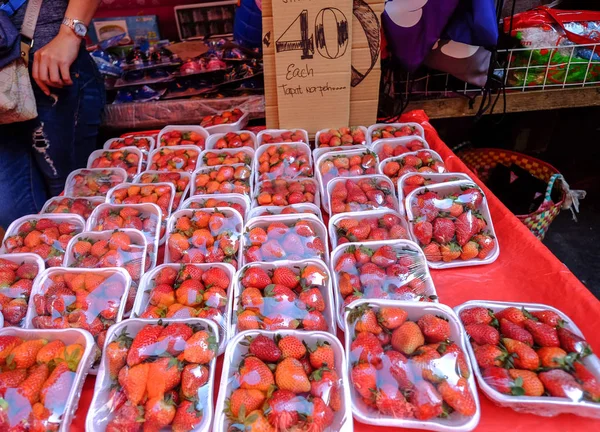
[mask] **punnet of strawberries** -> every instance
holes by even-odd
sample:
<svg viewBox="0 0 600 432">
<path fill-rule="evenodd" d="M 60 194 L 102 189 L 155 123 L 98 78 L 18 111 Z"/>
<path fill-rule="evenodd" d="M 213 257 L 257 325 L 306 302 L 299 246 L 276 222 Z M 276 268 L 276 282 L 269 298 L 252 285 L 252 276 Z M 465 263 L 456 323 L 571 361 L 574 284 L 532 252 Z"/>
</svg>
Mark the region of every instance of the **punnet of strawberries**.
<svg viewBox="0 0 600 432">
<path fill-rule="evenodd" d="M 45 206 L 43 213 L 51 214 L 72 213 L 76 214 L 82 217 L 86 220 L 98 205 L 105 201 L 101 199 L 63 197 L 59 196 L 57 197 L 50 198 Z"/>
<path fill-rule="evenodd" d="M 376 176 L 342 179 L 336 179 L 331 182 L 333 186 L 330 185 L 330 197 L 329 195 L 331 215 L 340 213 L 389 208 L 394 210 L 398 210 L 398 204 L 394 192 L 393 184 L 389 180 L 382 176 Z"/>
<path fill-rule="evenodd" d="M 182 199 L 187 193 L 187 189 L 191 181 L 191 177 L 188 173 L 180 172 L 163 172 L 151 171 L 141 173 L 136 179 L 136 183 L 142 183 L 147 184 L 168 182 L 173 184 L 176 190 L 172 208 L 175 209 L 179 208 Z"/>
<path fill-rule="evenodd" d="M 276 217 L 254 219 L 249 222 L 244 235 L 244 257 L 245 263 L 258 262 L 271 262 L 279 260 L 297 260 L 313 258 L 318 259 L 323 259 L 327 250 L 326 230 L 322 222 L 313 217 L 308 216 L 304 217 L 289 217 L 285 219 Z"/>
<path fill-rule="evenodd" d="M 227 384 L 224 407 L 225 423 L 223 430 L 230 432 L 255 431 L 314 431 L 331 432 L 341 430 L 345 423 L 352 421 L 347 411 L 349 407 L 344 396 L 344 382 L 341 376 L 343 357 L 333 346 L 333 336 L 306 336 L 293 332 L 287 332 L 274 336 L 269 333 L 251 332 L 233 348 L 240 353 L 234 356 L 228 368 Z"/>
<path fill-rule="evenodd" d="M 132 137 L 113 139 L 109 145 L 110 150 L 122 149 L 124 147 L 135 147 L 148 153 L 151 149 L 151 141 L 146 137 L 138 137 L 140 138 Z"/>
<path fill-rule="evenodd" d="M 242 233 L 242 217 L 236 212 L 229 209 L 200 209 L 198 210 L 182 210 L 173 215 L 171 229 L 167 236 L 166 245 L 168 254 L 164 261 L 174 263 L 228 263 L 237 269 L 238 265 L 238 255 Z"/>
<path fill-rule="evenodd" d="M 196 131 L 177 130 L 173 130 L 168 132 L 163 133 L 160 140 L 159 147 L 169 147 L 183 145 L 191 145 L 199 147 L 200 149 L 204 149 L 205 141 L 204 135 Z"/>
<path fill-rule="evenodd" d="M 572 402 L 600 402 L 600 372 L 594 364 L 585 360 L 593 353 L 591 347 L 581 335 L 569 326 L 561 315 L 550 309 L 529 310 L 516 305 L 507 307 L 496 306 L 492 309 L 481 306 L 469 307 L 461 310 L 459 316 L 469 337 L 472 349 L 472 361 L 478 365 L 483 381 L 495 391 L 508 396 L 521 396 L 561 398 Z"/>
<path fill-rule="evenodd" d="M 269 133 L 265 133 L 261 134 L 259 145 L 260 144 L 287 143 L 292 142 L 304 142 L 306 139 L 304 132 L 300 130 L 276 130 L 274 131 L 269 131 Z"/>
<path fill-rule="evenodd" d="M 63 423 L 65 414 L 69 405 L 74 402 L 69 396 L 72 389 L 77 387 L 82 378 L 76 374 L 87 347 L 79 343 L 66 344 L 61 338 L 53 335 L 43 335 L 39 332 L 31 331 L 32 335 L 20 337 L 20 333 L 7 333 L 0 335 L 0 418 L 0 430 L 9 432 L 16 431 L 34 431 L 57 432 Z M 81 335 L 76 339 L 80 340 L 84 339 Z"/>
<path fill-rule="evenodd" d="M 130 150 L 126 148 L 122 149 L 116 150 L 105 150 L 87 166 L 90 168 L 123 168 L 127 173 L 129 178 L 132 179 L 138 172 L 140 160 L 140 156 L 139 152 Z"/>
<path fill-rule="evenodd" d="M 249 133 L 244 131 L 238 132 L 230 132 L 225 134 L 214 143 L 214 149 L 234 149 L 244 147 L 249 147 L 254 148 L 255 144 L 253 135 Z"/>
<path fill-rule="evenodd" d="M 204 116 L 201 121 L 201 127 L 207 127 L 214 126 L 224 124 L 231 124 L 236 122 L 244 115 L 243 111 L 238 108 L 236 108 L 230 111 L 225 111 L 219 114 L 215 115 Z"/>
<path fill-rule="evenodd" d="M 270 206 L 258 207 L 256 212 L 254 212 L 255 217 L 258 216 L 271 216 L 276 215 L 299 214 L 303 213 L 307 214 L 311 214 L 320 218 L 321 216 L 319 210 L 316 206 L 304 203 L 306 204 L 294 204 L 280 207 L 276 206 Z"/>
<path fill-rule="evenodd" d="M 178 171 L 193 172 L 196 168 L 198 157 L 200 152 L 197 147 L 190 146 L 186 146 L 182 148 L 172 147 L 163 147 L 151 153 L 148 169 L 150 170 L 165 171 Z"/>
<path fill-rule="evenodd" d="M 371 139 L 374 143 L 376 140 L 388 138 L 395 138 L 407 136 L 420 136 L 421 132 L 418 128 L 412 125 L 406 124 L 398 124 L 384 125 L 382 124 L 373 130 L 371 134 Z"/>
<path fill-rule="evenodd" d="M 310 331 L 327 331 L 333 326 L 330 301 L 328 294 L 330 281 L 328 272 L 320 262 L 311 260 L 307 262 L 294 264 L 286 263 L 263 264 L 255 263 L 245 266 L 239 274 L 237 298 L 237 308 L 234 320 L 237 332 L 260 329 L 269 330 L 292 329 L 300 329 Z"/>
<path fill-rule="evenodd" d="M 111 169 L 92 170 L 86 169 L 75 170 L 73 176 L 67 183 L 65 187 L 66 195 L 77 197 L 84 197 L 105 196 L 111 188 L 126 181 L 127 176 L 123 171 Z"/>
<path fill-rule="evenodd" d="M 281 144 L 263 145 L 257 150 L 255 170 L 258 181 L 279 179 L 284 178 L 312 177 L 313 173 L 310 150 L 308 146 L 301 143 L 295 144 Z"/>
<path fill-rule="evenodd" d="M 453 337 L 448 317 L 441 311 L 437 314 L 420 312 L 417 320 L 411 320 L 407 311 L 398 306 L 363 303 L 349 309 L 346 325 L 350 333 L 346 340 L 346 345 L 352 389 L 351 396 L 362 415 L 377 419 L 410 419 L 424 422 L 436 420 L 442 422 L 449 417 L 450 421 L 460 422 L 464 418 L 473 417 L 477 411 L 477 400 L 469 382 L 472 372 L 471 367 L 461 347 L 460 334 Z"/>
<path fill-rule="evenodd" d="M 253 158 L 251 152 L 237 150 L 229 151 L 231 150 L 216 151 L 213 150 L 204 152 L 202 162 L 205 166 L 232 165 L 242 163 L 251 166 Z"/>
<path fill-rule="evenodd" d="M 426 186 L 454 181 L 458 181 L 465 180 L 464 176 L 452 175 L 452 173 L 440 174 L 444 178 L 439 178 L 435 175 L 417 173 L 411 173 L 405 176 L 401 181 L 399 187 L 405 197 L 411 192 L 419 187 Z"/>
<path fill-rule="evenodd" d="M 315 179 L 278 179 L 260 182 L 257 186 L 255 197 L 258 206 L 285 206 L 293 204 L 306 203 L 312 203 L 318 205 L 317 185 Z"/>
<path fill-rule="evenodd" d="M 192 200 L 190 200 L 185 208 L 191 209 L 217 208 L 221 207 L 234 209 L 240 213 L 245 220 L 248 205 L 246 202 L 246 197 L 240 194 L 234 195 L 237 198 L 224 197 L 223 194 L 213 196 L 207 197 L 194 196 Z"/>
<path fill-rule="evenodd" d="M 436 298 L 432 286 L 431 279 L 427 272 L 426 263 L 421 253 L 400 242 L 393 242 L 368 244 L 350 243 L 341 247 L 331 263 L 336 290 L 341 302 L 338 303 L 341 313 L 348 304 L 355 300 L 366 298 L 403 300 L 431 301 Z"/>
<path fill-rule="evenodd" d="M 368 150 L 361 151 L 353 151 L 348 153 L 342 152 L 329 153 L 324 159 L 320 160 L 320 164 L 317 168 L 321 176 L 324 189 L 329 181 L 337 177 L 347 177 L 373 174 L 377 173 L 378 158 L 374 153 Z"/>
<path fill-rule="evenodd" d="M 394 239 L 400 239 L 411 240 L 406 226 L 406 222 L 395 212 L 390 210 L 382 210 L 380 211 L 364 212 L 361 214 L 349 214 L 338 219 L 334 224 L 334 235 L 337 240 L 336 245 L 352 242 L 361 242 L 378 241 Z"/>
<path fill-rule="evenodd" d="M 4 327 L 20 327 L 24 324 L 23 320 L 27 312 L 27 308 L 33 285 L 33 281 L 39 273 L 43 270 L 38 263 L 38 258 L 33 254 L 28 254 L 24 255 L 0 255 L 0 312 L 4 318 Z"/>
<path fill-rule="evenodd" d="M 158 205 L 162 213 L 162 217 L 166 219 L 176 207 L 171 204 L 174 196 L 174 186 L 170 183 L 155 183 L 151 184 L 135 183 L 127 183 L 114 187 L 106 201 L 112 204 L 135 204 L 150 203 Z"/>
<path fill-rule="evenodd" d="M 93 425 L 101 425 L 108 432 L 134 432 L 171 430 L 175 432 L 188 432 L 194 430 L 207 430 L 210 419 L 213 379 L 214 360 L 217 354 L 218 338 L 211 327 L 200 319 L 192 323 L 158 321 L 158 324 L 137 321 L 127 321 L 112 332 L 106 346 L 102 369 L 98 379 L 105 383 L 92 402 Z"/>
<path fill-rule="evenodd" d="M 201 194 L 214 194 L 235 193 L 250 196 L 251 192 L 251 180 L 252 174 L 250 166 L 243 164 L 237 164 L 233 165 L 222 165 L 210 167 L 204 167 L 197 170 L 194 176 L 194 184 L 195 186 L 194 195 Z"/>
<path fill-rule="evenodd" d="M 428 261 L 449 263 L 456 260 L 484 260 L 492 253 L 496 246 L 496 240 L 493 234 L 488 228 L 488 223 L 480 210 L 486 206 L 483 193 L 476 185 L 463 185 L 455 187 L 453 192 L 444 193 L 426 189 L 417 191 L 411 198 L 409 203 L 412 214 L 412 233 L 414 237 L 422 247 Z"/>
<path fill-rule="evenodd" d="M 350 128 L 345 127 L 338 129 L 331 129 L 320 131 L 319 135 L 319 139 L 317 144 L 317 148 L 326 148 L 346 146 L 362 145 L 366 145 L 366 139 L 364 131 L 358 127 L 352 127 Z"/>
<path fill-rule="evenodd" d="M 432 173 L 440 173 L 447 172 L 443 160 L 429 150 L 420 150 L 420 151 L 405 154 L 397 157 L 386 159 L 381 165 L 381 172 L 392 180 L 396 184 L 398 179 L 403 175 L 411 172 Z"/>
<path fill-rule="evenodd" d="M 129 285 L 124 270 L 114 268 L 93 270 L 72 269 L 60 268 L 48 273 L 33 296 L 34 307 L 31 324 L 33 328 L 42 329 L 55 329 L 78 328 L 89 331 L 99 347 L 103 346 L 108 328 L 120 320 L 122 316 L 121 305 L 126 302 Z"/>
<path fill-rule="evenodd" d="M 425 149 L 425 145 L 423 141 L 418 139 L 413 139 L 409 141 L 405 139 L 399 140 L 391 138 L 393 139 L 388 139 L 377 144 L 373 149 L 376 153 L 380 161 L 407 153 L 414 152 Z"/>
<path fill-rule="evenodd" d="M 84 226 L 81 219 L 77 219 L 70 215 L 55 215 L 52 219 L 36 215 L 31 215 L 13 231 L 9 229 L 3 243 L 5 252 L 9 254 L 14 253 L 34 253 L 40 256 L 45 262 L 47 267 L 54 267 L 62 265 L 64 255 L 67 245 L 73 236 L 83 231 Z"/>
</svg>

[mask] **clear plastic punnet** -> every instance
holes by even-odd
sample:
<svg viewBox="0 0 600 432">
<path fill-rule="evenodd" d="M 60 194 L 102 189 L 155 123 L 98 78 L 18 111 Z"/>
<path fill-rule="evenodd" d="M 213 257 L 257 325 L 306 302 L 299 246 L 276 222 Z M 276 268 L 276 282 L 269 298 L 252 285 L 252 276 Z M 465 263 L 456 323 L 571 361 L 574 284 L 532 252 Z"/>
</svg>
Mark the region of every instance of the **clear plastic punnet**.
<svg viewBox="0 0 600 432">
<path fill-rule="evenodd" d="M 465 350 L 464 330 L 453 310 L 442 304 L 386 300 L 357 300 L 349 305 L 344 316 L 347 330 L 345 334 L 345 348 L 347 355 L 347 374 L 344 378 L 349 383 L 354 417 L 359 422 L 371 425 L 450 432 L 471 431 L 477 427 L 482 414 L 471 364 Z"/>
<path fill-rule="evenodd" d="M 404 201 L 406 196 L 411 192 L 419 187 L 426 186 L 453 181 L 467 180 L 472 181 L 470 177 L 466 174 L 457 172 L 437 173 L 424 173 L 415 172 L 411 173 L 407 173 L 398 178 L 398 196 L 400 204 L 404 209 Z"/>
<path fill-rule="evenodd" d="M 32 253 L 13 253 L 15 254 L 0 255 L 0 277 L 2 281 L 2 287 L 0 287 L 0 313 L 3 317 L 3 327 L 22 327 L 24 324 L 24 320 L 33 285 L 37 277 L 45 268 L 44 262 L 39 255 Z"/>
<path fill-rule="evenodd" d="M 244 220 L 248 220 L 248 211 L 251 205 L 249 197 L 245 195 L 232 193 L 230 194 L 219 194 L 199 195 L 195 195 L 189 198 L 182 204 L 181 209 L 221 208 L 223 207 L 227 208 L 232 208 L 238 211 L 242 216 Z"/>
<path fill-rule="evenodd" d="M 199 161 L 201 166 L 232 165 L 242 163 L 252 167 L 254 156 L 254 149 L 247 147 L 242 147 L 240 148 L 232 149 L 210 150 L 205 150 L 200 154 Z"/>
<path fill-rule="evenodd" d="M 266 129 L 258 133 L 257 136 L 258 147 L 264 144 L 284 143 L 299 142 L 303 142 L 306 144 L 310 144 L 308 132 L 303 129 L 293 129 L 289 130 L 283 129 Z"/>
<path fill-rule="evenodd" d="M 448 268 L 490 264 L 498 258 L 500 251 L 486 199 L 482 190 L 471 181 L 457 181 L 421 187 L 411 192 L 405 199 L 406 210 L 411 236 L 422 248 L 431 268 Z"/>
<path fill-rule="evenodd" d="M 117 205 L 105 203 L 97 207 L 88 220 L 86 226 L 86 231 L 104 231 L 128 228 L 139 230 L 146 236 L 147 250 L 150 256 L 150 268 L 156 266 L 158 257 L 158 245 L 162 236 L 164 242 L 164 234 L 166 231 L 166 225 L 161 225 L 162 213 L 159 207 L 155 204 L 150 203 L 142 204 Z"/>
<path fill-rule="evenodd" d="M 381 161 L 379 165 L 379 172 L 387 176 L 396 184 L 399 178 L 405 174 L 413 172 L 428 173 L 443 173 L 447 171 L 440 155 L 432 150 L 427 149 L 414 152 L 407 153 Z"/>
<path fill-rule="evenodd" d="M 334 216 L 329 219 L 329 224 L 328 228 L 330 238 L 331 248 L 334 249 L 341 244 L 353 242 L 368 242 L 386 240 L 394 240 L 399 239 L 410 240 L 407 222 L 402 218 L 398 212 L 390 209 L 382 209 L 340 214 Z"/>
<path fill-rule="evenodd" d="M 359 177 L 337 178 L 330 181 L 327 186 L 327 191 L 329 199 L 328 211 L 330 216 L 341 213 L 382 209 L 387 208 L 398 211 L 399 205 L 395 193 L 395 189 L 393 184 L 390 179 L 382 175 L 376 174 L 371 175 L 364 175 Z"/>
<path fill-rule="evenodd" d="M 182 204 L 189 192 L 191 185 L 191 174 L 187 172 L 175 172 L 153 171 L 148 170 L 137 175 L 134 180 L 135 183 L 141 183 L 148 184 L 169 182 L 175 186 L 175 194 L 172 207 L 174 211 L 182 208 Z"/>
<path fill-rule="evenodd" d="M 180 145 L 171 147 L 160 147 L 154 150 L 149 156 L 147 169 L 153 171 L 186 172 L 191 173 L 196 169 L 201 148 L 194 145 Z"/>
<path fill-rule="evenodd" d="M 73 213 L 78 215 L 87 220 L 94 208 L 105 201 L 104 197 L 79 197 L 55 196 L 46 201 L 40 213 L 43 214 L 52 214 Z"/>
<path fill-rule="evenodd" d="M 106 339 L 105 351 L 113 355 L 103 355 L 95 385 L 94 394 L 86 420 L 86 431 L 124 431 L 131 429 L 131 421 L 152 424 L 152 430 L 209 432 L 213 414 L 213 392 L 218 344 L 218 332 L 214 323 L 202 318 L 151 320 L 129 319 L 111 327 Z M 136 425 L 135 430 L 142 427 Z"/>
<path fill-rule="evenodd" d="M 91 269 L 59 267 L 45 270 L 35 282 L 28 308 L 25 327 L 31 329 L 53 329 L 78 328 L 89 331 L 99 347 L 103 347 L 108 329 L 123 318 L 129 289 L 131 284 L 131 278 L 125 270 L 120 268 Z"/>
<path fill-rule="evenodd" d="M 238 335 L 228 343 L 223 362 L 223 368 L 213 428 L 213 432 L 224 432 L 234 430 L 257 430 L 288 430 L 334 432 L 353 432 L 351 409 L 349 382 L 343 378 L 347 375 L 347 363 L 342 345 L 336 337 L 324 332 L 306 332 L 290 330 L 268 331 L 252 330 Z M 251 401 L 252 405 L 248 406 L 246 401 Z M 232 425 L 241 425 L 237 429 Z"/>
<path fill-rule="evenodd" d="M 161 210 L 163 219 L 167 219 L 170 216 L 171 212 L 176 210 L 176 206 L 174 205 L 175 187 L 171 182 L 166 182 L 162 183 L 124 183 L 113 188 L 109 191 L 106 198 L 106 202 L 112 204 L 133 204 L 152 203 L 158 205 Z"/>
<path fill-rule="evenodd" d="M 107 168 L 89 169 L 85 168 L 72 171 L 67 178 L 65 185 L 65 196 L 78 197 L 94 197 L 99 196 L 104 197 L 111 188 L 127 180 L 127 172 L 121 168 Z"/>
<path fill-rule="evenodd" d="M 130 136 L 132 137 L 116 138 L 108 139 L 102 147 L 107 150 L 112 150 L 121 149 L 125 147 L 135 147 L 142 151 L 145 154 L 147 154 L 154 150 L 156 143 L 154 138 L 150 136 Z"/>
<path fill-rule="evenodd" d="M 205 143 L 210 134 L 205 128 L 195 125 L 170 125 L 172 126 L 167 126 L 160 131 L 157 140 L 157 148 L 163 147 L 186 146 L 195 146 L 201 150 L 205 149 Z"/>
<path fill-rule="evenodd" d="M 64 267 L 81 268 L 100 268 L 119 267 L 125 269 L 132 279 L 131 289 L 129 291 L 125 310 L 128 314 L 133 306 L 142 275 L 151 267 L 151 258 L 147 251 L 147 242 L 143 233 L 135 229 L 120 229 L 108 231 L 86 231 L 75 236 L 68 244 L 63 265 Z"/>
<path fill-rule="evenodd" d="M 253 207 L 266 206 L 286 206 L 294 204 L 310 203 L 320 207 L 321 203 L 317 180 L 313 179 L 280 179 L 276 180 L 268 180 L 258 183 L 255 188 L 253 198 Z"/>
<path fill-rule="evenodd" d="M 371 146 L 377 143 L 377 141 L 381 139 L 405 137 L 406 136 L 417 136 L 425 139 L 425 133 L 423 127 L 417 123 L 390 123 L 388 124 L 376 124 L 372 125 L 368 128 L 367 139 L 367 145 Z"/>
<path fill-rule="evenodd" d="M 293 204 L 285 206 L 265 206 L 253 208 L 249 213 L 247 220 L 260 216 L 265 216 L 293 214 L 301 214 L 303 213 L 315 215 L 318 219 L 322 220 L 322 214 L 320 208 L 311 203 L 304 203 L 300 204 Z"/>
<path fill-rule="evenodd" d="M 323 129 L 316 132 L 315 139 L 315 150 L 322 149 L 329 151 L 348 150 L 353 146 L 365 146 L 367 143 L 367 137 L 368 131 L 366 127 L 362 126 L 356 126 L 356 127 L 333 129 Z"/>
<path fill-rule="evenodd" d="M 406 153 L 427 149 L 429 149 L 428 143 L 422 138 L 418 136 L 404 136 L 406 137 L 384 139 L 378 140 L 375 144 L 370 147 L 373 152 L 376 153 L 380 161 L 383 161 L 389 158 L 399 156 Z"/>
<path fill-rule="evenodd" d="M 94 341 L 89 332 L 77 329 L 43 330 L 11 328 L 0 329 L 0 337 L 3 341 L 3 347 L 12 346 L 10 360 L 4 373 L 0 414 L 2 431 L 20 430 L 27 431 L 32 430 L 66 432 L 71 430 L 70 426 L 78 405 L 83 386 L 89 369 L 94 361 Z"/>
<path fill-rule="evenodd" d="M 164 263 L 228 263 L 237 269 L 242 257 L 241 241 L 243 225 L 243 218 L 237 211 L 231 208 L 208 208 L 196 210 L 186 209 L 177 211 L 169 219 L 167 226 L 167 236 L 164 259 Z"/>
<path fill-rule="evenodd" d="M 242 130 L 241 131 L 224 133 L 212 133 L 206 141 L 206 150 L 232 149 L 236 149 L 244 147 L 255 149 L 257 146 L 257 137 L 253 132 Z"/>
<path fill-rule="evenodd" d="M 341 329 L 345 329 L 343 318 L 345 308 L 353 301 L 361 299 L 386 299 L 422 302 L 432 302 L 437 301 L 437 294 L 424 255 L 416 244 L 408 240 L 387 240 L 367 243 L 346 243 L 335 248 L 331 254 L 330 268 L 333 279 L 334 294 L 336 299 L 338 323 Z"/>
<path fill-rule="evenodd" d="M 200 124 L 211 134 L 216 133 L 225 133 L 239 131 L 246 127 L 248 121 L 249 113 L 245 112 L 238 108 L 236 108 L 230 111 L 226 111 L 213 115 L 208 115 L 203 117 Z"/>
<path fill-rule="evenodd" d="M 135 147 L 123 147 L 125 148 L 114 150 L 109 150 L 101 149 L 93 151 L 88 158 L 87 168 L 91 169 L 102 168 L 123 168 L 127 173 L 128 179 L 132 180 L 135 175 L 142 171 L 142 162 L 144 158 L 142 151 Z"/>
<path fill-rule="evenodd" d="M 600 361 L 573 320 L 558 309 L 542 304 L 498 302 L 482 300 L 471 300 L 454 308 L 465 329 L 464 340 L 480 389 L 494 404 L 521 412 L 547 417 L 567 414 L 600 419 Z"/>
<path fill-rule="evenodd" d="M 260 262 L 272 262 L 282 260 L 289 260 L 296 261 L 306 259 L 319 259 L 327 262 L 328 241 L 326 228 L 322 221 L 315 216 L 309 214 L 264 216 L 249 220 L 246 225 L 243 240 L 243 263 Z"/>
<path fill-rule="evenodd" d="M 56 267 L 62 265 L 63 259 L 68 243 L 73 236 L 83 231 L 85 226 L 85 222 L 82 217 L 75 214 L 36 214 L 34 215 L 27 215 L 17 219 L 10 224 L 6 231 L 0 253 L 8 254 L 19 253 L 35 253 L 43 259 L 47 267 Z"/>
<path fill-rule="evenodd" d="M 330 273 L 323 261 L 310 259 L 311 260 L 294 261 L 284 260 L 271 263 L 256 262 L 248 264 L 238 271 L 235 278 L 235 296 L 231 324 L 231 335 L 253 329 L 270 330 L 291 329 L 309 331 L 326 331 L 335 335 L 335 316 Z"/>
<path fill-rule="evenodd" d="M 253 178 L 250 166 L 243 164 L 235 164 L 233 165 L 222 165 L 198 168 L 193 174 L 191 190 L 191 196 L 196 195 L 224 194 L 225 193 L 237 193 L 251 197 L 253 186 Z"/>
<path fill-rule="evenodd" d="M 286 143 L 264 144 L 257 149 L 254 161 L 253 169 L 256 182 L 267 180 L 273 180 L 282 178 L 291 179 L 309 177 L 313 177 L 313 167 L 310 148 L 308 144 L 300 142 L 301 143 Z"/>
</svg>

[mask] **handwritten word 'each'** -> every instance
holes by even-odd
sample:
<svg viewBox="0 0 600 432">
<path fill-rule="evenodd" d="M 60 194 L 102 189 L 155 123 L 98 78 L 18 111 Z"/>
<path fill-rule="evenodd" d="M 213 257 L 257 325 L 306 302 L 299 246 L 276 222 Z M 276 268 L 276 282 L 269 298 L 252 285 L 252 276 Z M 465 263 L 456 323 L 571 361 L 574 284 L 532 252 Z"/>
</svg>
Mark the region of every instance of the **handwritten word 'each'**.
<svg viewBox="0 0 600 432">
<path fill-rule="evenodd" d="M 307 65 L 303 68 L 298 68 L 295 64 L 291 63 L 293 64 L 288 65 L 286 77 L 288 81 L 294 78 L 303 78 L 314 77 L 314 70 Z"/>
</svg>

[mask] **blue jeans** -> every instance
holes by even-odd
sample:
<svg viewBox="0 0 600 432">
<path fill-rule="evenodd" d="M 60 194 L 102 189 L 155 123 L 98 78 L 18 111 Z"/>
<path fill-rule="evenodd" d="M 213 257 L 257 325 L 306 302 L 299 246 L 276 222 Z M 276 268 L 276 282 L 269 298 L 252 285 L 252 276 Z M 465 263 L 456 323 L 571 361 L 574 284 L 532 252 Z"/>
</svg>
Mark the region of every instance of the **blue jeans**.
<svg viewBox="0 0 600 432">
<path fill-rule="evenodd" d="M 82 45 L 79 55 L 70 69 L 73 85 L 58 89 L 51 89 L 56 98 L 46 96 L 32 79 L 33 87 L 37 104 L 38 118 L 29 121 L 0 126 L 0 226 L 6 227 L 18 217 L 39 212 L 47 199 L 62 192 L 68 174 L 75 169 L 85 167 L 88 155 L 96 148 L 96 140 L 105 102 L 105 91 L 103 82 L 94 62 Z"/>
</svg>

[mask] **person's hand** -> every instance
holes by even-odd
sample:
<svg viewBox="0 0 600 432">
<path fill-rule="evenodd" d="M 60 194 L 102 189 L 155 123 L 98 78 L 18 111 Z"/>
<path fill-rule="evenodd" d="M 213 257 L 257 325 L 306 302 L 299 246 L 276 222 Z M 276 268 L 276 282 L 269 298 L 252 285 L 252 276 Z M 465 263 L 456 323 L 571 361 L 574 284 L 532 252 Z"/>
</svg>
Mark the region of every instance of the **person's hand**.
<svg viewBox="0 0 600 432">
<path fill-rule="evenodd" d="M 61 28 L 57 36 L 46 45 L 35 52 L 32 68 L 32 76 L 42 91 L 47 95 L 51 93 L 49 87 L 61 88 L 73 84 L 69 71 L 70 67 L 77 57 L 80 47 L 81 39 L 77 36 L 68 28 Z"/>
</svg>

